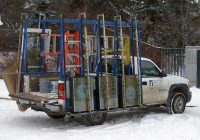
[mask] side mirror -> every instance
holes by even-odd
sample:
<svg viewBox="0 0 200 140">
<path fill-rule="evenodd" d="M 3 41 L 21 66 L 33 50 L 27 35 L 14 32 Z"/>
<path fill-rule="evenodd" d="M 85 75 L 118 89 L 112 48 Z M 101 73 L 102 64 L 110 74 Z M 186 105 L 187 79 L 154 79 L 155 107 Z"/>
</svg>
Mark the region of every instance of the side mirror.
<svg viewBox="0 0 200 140">
<path fill-rule="evenodd" d="M 159 74 L 159 77 L 166 77 L 168 75 L 163 71 L 162 70 Z"/>
</svg>

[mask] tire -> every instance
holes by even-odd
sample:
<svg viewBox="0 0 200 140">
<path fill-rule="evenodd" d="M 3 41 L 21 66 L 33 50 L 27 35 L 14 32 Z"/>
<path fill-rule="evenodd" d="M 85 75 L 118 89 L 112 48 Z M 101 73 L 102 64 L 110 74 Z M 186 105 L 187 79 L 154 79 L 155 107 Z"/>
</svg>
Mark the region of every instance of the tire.
<svg viewBox="0 0 200 140">
<path fill-rule="evenodd" d="M 170 105 L 168 108 L 168 112 L 171 114 L 180 114 L 184 112 L 185 111 L 186 103 L 186 99 L 184 95 L 185 94 L 179 93 L 175 93 L 171 100 Z"/>
<path fill-rule="evenodd" d="M 103 113 L 97 112 L 96 113 L 86 114 L 88 115 L 83 115 L 82 118 L 85 124 L 89 126 L 100 125 L 104 123 L 106 119 L 107 115 L 107 113 Z"/>
<path fill-rule="evenodd" d="M 66 115 L 65 114 L 61 114 L 49 112 L 47 114 L 50 118 L 55 119 L 63 119 Z"/>
</svg>

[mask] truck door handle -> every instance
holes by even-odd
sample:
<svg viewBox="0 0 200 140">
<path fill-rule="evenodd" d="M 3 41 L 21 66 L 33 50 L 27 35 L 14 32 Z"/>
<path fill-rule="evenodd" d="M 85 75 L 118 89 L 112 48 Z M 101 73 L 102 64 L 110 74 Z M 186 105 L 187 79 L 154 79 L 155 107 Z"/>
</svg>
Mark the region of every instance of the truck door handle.
<svg viewBox="0 0 200 140">
<path fill-rule="evenodd" d="M 147 81 L 143 81 L 145 82 L 142 82 L 142 85 L 147 85 Z"/>
</svg>

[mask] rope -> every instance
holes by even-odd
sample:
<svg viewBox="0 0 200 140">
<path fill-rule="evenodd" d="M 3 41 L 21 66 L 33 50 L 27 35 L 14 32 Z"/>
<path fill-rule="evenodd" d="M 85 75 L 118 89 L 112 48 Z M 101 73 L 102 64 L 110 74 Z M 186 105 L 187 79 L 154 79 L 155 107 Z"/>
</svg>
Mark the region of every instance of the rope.
<svg viewBox="0 0 200 140">
<path fill-rule="evenodd" d="M 140 42 L 144 44 L 158 49 L 162 49 L 162 47 L 159 47 L 148 43 L 140 40 Z M 115 31 L 109 28 L 107 26 L 106 29 L 111 31 L 113 32 Z M 129 37 L 127 34 L 123 34 L 123 36 Z M 136 38 L 133 38 L 133 40 L 136 40 Z"/>
</svg>

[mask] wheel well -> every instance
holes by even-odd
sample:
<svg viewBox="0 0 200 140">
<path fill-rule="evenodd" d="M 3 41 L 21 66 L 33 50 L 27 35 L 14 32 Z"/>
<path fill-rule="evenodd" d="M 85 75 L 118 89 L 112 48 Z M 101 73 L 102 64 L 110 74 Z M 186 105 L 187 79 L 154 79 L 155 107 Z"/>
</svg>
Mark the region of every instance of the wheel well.
<svg viewBox="0 0 200 140">
<path fill-rule="evenodd" d="M 187 85 L 183 84 L 179 84 L 177 85 L 171 85 L 169 92 L 168 98 L 167 101 L 167 105 L 169 105 L 172 98 L 173 98 L 174 94 L 178 92 L 183 94 L 187 102 L 187 94 L 188 90 Z"/>
<path fill-rule="evenodd" d="M 181 87 L 178 87 L 174 89 L 173 92 L 174 93 L 178 93 L 176 92 L 183 93 L 184 97 L 185 95 L 185 100 L 187 96 L 187 90 L 185 88 Z"/>
</svg>

